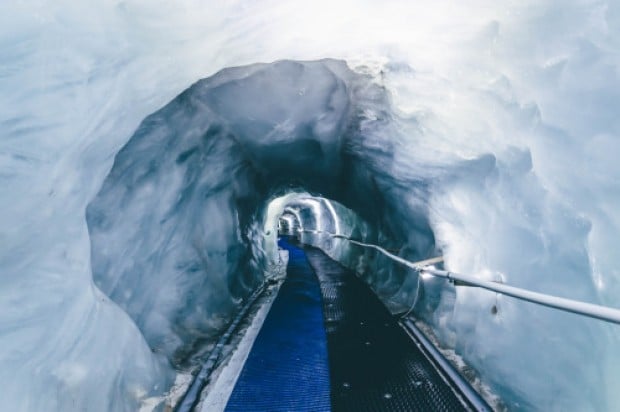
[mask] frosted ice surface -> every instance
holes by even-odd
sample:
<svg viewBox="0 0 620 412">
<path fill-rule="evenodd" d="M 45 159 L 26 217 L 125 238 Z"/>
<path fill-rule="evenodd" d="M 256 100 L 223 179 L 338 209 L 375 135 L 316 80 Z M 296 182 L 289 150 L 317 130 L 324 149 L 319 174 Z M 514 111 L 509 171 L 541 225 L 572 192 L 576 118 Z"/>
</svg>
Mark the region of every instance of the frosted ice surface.
<svg viewBox="0 0 620 412">
<path fill-rule="evenodd" d="M 241 298 L 259 284 L 262 273 L 251 258 L 250 243 L 256 235 L 260 241 L 263 234 L 253 232 L 250 224 L 257 210 L 269 195 L 283 185 L 291 175 L 313 188 L 332 171 L 338 169 L 340 136 L 349 118 L 349 97 L 344 82 L 336 73 L 352 77 L 343 62 L 326 61 L 317 63 L 280 62 L 270 66 L 260 65 L 222 71 L 214 77 L 197 83 L 167 106 L 145 120 L 128 143 L 116 156 L 114 165 L 101 190 L 86 210 L 92 246 L 91 255 L 95 284 L 130 315 L 156 352 L 163 353 L 177 365 L 181 365 L 197 339 L 208 337 L 220 329 Z"/>
<path fill-rule="evenodd" d="M 490 5 L 447 1 L 418 7 L 408 2 L 313 2 L 303 5 L 276 1 L 232 2 L 212 8 L 193 0 L 180 2 L 104 1 L 92 6 L 66 0 L 54 2 L 7 2 L 0 7 L 0 351 L 0 399 L 13 410 L 136 410 L 143 400 L 162 395 L 191 358 L 193 346 L 210 340 L 272 264 L 275 215 L 268 201 L 290 192 L 299 193 L 289 199 L 308 228 L 331 230 L 381 243 L 412 259 L 443 252 L 448 268 L 544 292 L 620 307 L 620 257 L 615 246 L 620 232 L 620 136 L 619 11 L 617 2 L 595 1 L 536 2 Z M 389 304 L 414 307 L 446 347 L 453 348 L 512 409 L 555 410 L 609 410 L 620 402 L 619 329 L 473 289 L 451 289 L 321 237 L 316 241 L 338 259 L 359 270 Z M 344 59 L 353 70 L 341 61 L 247 65 L 287 58 L 310 60 L 327 56 Z M 332 199 L 337 222 L 326 203 L 299 199 L 313 194 Z M 192 85 L 223 67 L 239 66 Z"/>
</svg>

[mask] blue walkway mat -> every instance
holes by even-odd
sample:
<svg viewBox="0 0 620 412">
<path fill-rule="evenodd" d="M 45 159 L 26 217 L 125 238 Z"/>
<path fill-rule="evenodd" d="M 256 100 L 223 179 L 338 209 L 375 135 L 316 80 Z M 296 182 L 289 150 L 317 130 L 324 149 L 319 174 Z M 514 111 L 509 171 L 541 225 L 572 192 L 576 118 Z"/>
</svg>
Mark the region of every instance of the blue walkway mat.
<svg viewBox="0 0 620 412">
<path fill-rule="evenodd" d="M 280 290 L 258 335 L 226 407 L 226 411 L 234 412 L 325 411 L 330 411 L 330 378 L 328 360 L 326 334 L 324 324 L 321 291 L 316 275 L 310 266 L 303 250 L 291 244 L 285 239 L 281 239 L 278 244 L 289 251 L 289 260 L 287 268 L 287 277 Z"/>
</svg>

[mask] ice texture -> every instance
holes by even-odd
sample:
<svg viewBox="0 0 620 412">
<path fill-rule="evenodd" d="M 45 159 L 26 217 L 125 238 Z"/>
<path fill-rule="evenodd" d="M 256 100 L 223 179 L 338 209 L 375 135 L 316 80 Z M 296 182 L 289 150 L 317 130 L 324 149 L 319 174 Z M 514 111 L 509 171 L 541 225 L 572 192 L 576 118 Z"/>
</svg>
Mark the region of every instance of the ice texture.
<svg viewBox="0 0 620 412">
<path fill-rule="evenodd" d="M 342 168 L 341 137 L 350 120 L 350 97 L 344 79 L 354 77 L 343 62 L 328 61 L 307 63 L 284 61 L 268 65 L 258 65 L 224 70 L 211 78 L 198 82 L 161 110 L 145 119 L 132 138 L 116 156 L 114 165 L 101 190 L 86 209 L 92 247 L 91 254 L 94 283 L 127 312 L 142 331 L 150 346 L 180 365 L 198 339 L 212 337 L 244 297 L 259 285 L 263 274 L 261 263 L 263 255 L 252 251 L 251 244 L 263 238 L 260 212 L 273 193 L 285 191 L 289 184 L 296 183 L 310 189 L 334 192 L 338 182 L 327 184 Z M 275 244 L 276 231 L 272 230 L 269 244 Z M 271 93 L 268 105 L 264 100 L 267 90 Z"/>
<path fill-rule="evenodd" d="M 382 245 L 412 260 L 443 253 L 448 269 L 542 292 L 620 307 L 620 257 L 616 245 L 620 232 L 620 70 L 620 5 L 611 1 L 518 2 L 504 3 L 441 1 L 417 5 L 407 2 L 326 2 L 235 1 L 217 5 L 196 1 L 104 1 L 92 4 L 61 0 L 8 2 L 0 6 L 0 370 L 0 395 L 3 407 L 18 411 L 133 411 L 171 388 L 176 373 L 191 363 L 195 349 L 215 336 L 244 299 L 262 280 L 277 255 L 274 241 L 279 213 L 290 213 L 308 230 L 334 231 Z M 511 410 L 611 410 L 620 403 L 619 328 L 489 293 L 420 278 L 380 257 L 319 234 L 306 233 L 304 238 L 356 270 L 393 309 L 408 308 L 430 325 L 442 345 L 455 350 Z"/>
</svg>

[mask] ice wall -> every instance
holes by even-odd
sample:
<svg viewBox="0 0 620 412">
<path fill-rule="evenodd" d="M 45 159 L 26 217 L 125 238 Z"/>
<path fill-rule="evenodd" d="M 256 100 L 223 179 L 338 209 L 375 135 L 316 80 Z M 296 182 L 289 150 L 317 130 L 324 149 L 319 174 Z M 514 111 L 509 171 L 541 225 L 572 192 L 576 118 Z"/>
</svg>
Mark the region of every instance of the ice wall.
<svg viewBox="0 0 620 412">
<path fill-rule="evenodd" d="M 148 324 L 170 326 L 171 321 L 147 314 L 141 321 L 99 291 L 93 281 L 85 211 L 111 170 L 114 158 L 142 121 L 196 81 L 224 67 L 281 59 L 343 58 L 390 93 L 392 105 L 379 98 L 351 139 L 364 164 L 353 176 L 362 175 L 370 164 L 375 184 L 345 183 L 372 190 L 357 198 L 358 212 L 372 222 L 385 245 L 404 248 L 408 258 L 442 249 L 450 269 L 504 279 L 514 285 L 618 306 L 620 258 L 614 246 L 620 230 L 618 107 L 620 85 L 618 62 L 620 13 L 616 1 L 495 2 L 324 2 L 237 1 L 211 5 L 196 1 L 104 1 L 93 4 L 62 0 L 6 2 L 0 6 L 0 253 L 0 397 L 15 410 L 133 410 L 147 396 L 165 391 L 173 375 L 169 357 L 190 333 L 175 331 L 168 340 L 135 327 Z M 606 410 L 618 404 L 618 330 L 468 289 L 433 295 L 429 302 L 417 308 L 446 344 L 455 347 L 506 400 L 511 409 L 566 410 Z M 131 290 L 138 313 L 157 298 L 157 289 Z M 250 225 L 255 241 L 260 232 L 262 211 Z M 186 310 L 165 302 L 160 309 L 169 314 Z M 165 342 L 155 356 L 147 340 Z M 169 230 L 169 238 L 189 242 L 188 236 Z M 148 280 L 140 274 L 133 287 Z"/>
<path fill-rule="evenodd" d="M 91 242 L 91 261 L 95 285 L 131 317 L 154 353 L 162 355 L 178 370 L 189 365 L 198 348 L 214 339 L 241 302 L 263 279 L 264 271 L 275 258 L 276 227 L 269 229 L 288 202 L 307 203 L 308 199 L 293 193 L 273 202 L 272 198 L 297 186 L 329 195 L 351 205 L 360 204 L 369 194 L 377 201 L 393 198 L 380 194 L 391 185 L 386 175 L 379 180 L 362 147 L 373 142 L 362 135 L 360 124 L 371 119 L 382 129 L 388 122 L 376 120 L 370 113 L 386 110 L 386 95 L 369 77 L 352 72 L 343 61 L 323 60 L 314 62 L 283 61 L 228 69 L 195 84 L 163 108 L 145 119 L 126 145 L 116 155 L 113 166 L 101 189 L 87 207 L 86 216 Z M 387 216 L 389 207 L 379 204 L 360 208 L 360 212 L 377 222 Z M 321 227 L 336 231 L 338 224 L 331 225 L 318 214 L 304 215 L 304 228 Z M 393 154 L 387 151 L 375 159 L 385 164 Z"/>
<path fill-rule="evenodd" d="M 345 64 L 327 61 L 323 63 L 280 62 L 270 66 L 261 65 L 225 70 L 213 77 L 196 84 L 164 108 L 145 120 L 126 146 L 117 155 L 111 172 L 98 195 L 88 207 L 87 214 L 92 246 L 93 276 L 98 287 L 120 305 L 134 320 L 152 347 L 181 363 L 199 337 L 206 339 L 219 330 L 242 297 L 258 286 L 262 275 L 260 261 L 252 260 L 250 245 L 255 239 L 261 243 L 263 234 L 252 222 L 267 197 L 284 186 L 297 181 L 314 188 L 327 174 L 340 170 L 340 136 L 350 117 L 349 96 L 344 83 L 333 71 L 352 77 Z M 269 104 L 263 103 L 268 91 Z"/>
</svg>

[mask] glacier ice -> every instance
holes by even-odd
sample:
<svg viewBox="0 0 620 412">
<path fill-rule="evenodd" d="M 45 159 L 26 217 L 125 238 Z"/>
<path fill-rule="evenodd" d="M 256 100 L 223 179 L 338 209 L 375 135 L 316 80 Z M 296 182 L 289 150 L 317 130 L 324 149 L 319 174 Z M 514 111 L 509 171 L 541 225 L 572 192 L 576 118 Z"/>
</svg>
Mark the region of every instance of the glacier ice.
<svg viewBox="0 0 620 412">
<path fill-rule="evenodd" d="M 282 61 L 269 66 L 259 65 L 224 70 L 209 79 L 198 82 L 161 110 L 145 119 L 132 138 L 116 156 L 114 165 L 101 190 L 87 208 L 87 218 L 92 246 L 91 255 L 95 284 L 129 314 L 143 332 L 151 347 L 180 363 L 198 337 L 206 338 L 217 331 L 242 297 L 258 286 L 262 272 L 248 247 L 261 232 L 255 232 L 256 212 L 271 194 L 284 190 L 291 184 L 328 192 L 337 190 L 322 182 L 334 181 L 336 187 L 340 158 L 341 135 L 350 118 L 350 96 L 341 77 L 353 77 L 345 65 L 338 62 L 299 63 Z M 268 89 L 270 104 L 265 106 L 263 99 Z"/>
<path fill-rule="evenodd" d="M 617 2 L 591 0 L 497 4 L 444 1 L 422 6 L 404 2 L 318 2 L 236 1 L 209 7 L 199 1 L 105 1 L 89 5 L 63 0 L 11 2 L 0 6 L 0 343 L 0 398 L 13 410 L 137 410 L 147 399 L 165 394 L 179 370 L 192 363 L 195 348 L 210 341 L 249 291 L 261 281 L 276 253 L 274 241 L 278 215 L 289 207 L 307 229 L 333 231 L 386 246 L 413 260 L 443 252 L 447 268 L 543 292 L 620 307 L 620 257 L 615 246 L 620 230 L 620 125 L 616 109 L 620 101 L 620 11 Z M 619 329 L 475 289 L 457 288 L 413 275 L 381 258 L 319 234 L 304 233 L 305 240 L 323 247 L 331 256 L 356 269 L 392 308 L 410 308 L 430 325 L 442 345 L 455 350 L 510 409 L 555 410 L 611 410 L 620 400 L 615 389 L 620 383 Z M 316 60 L 326 56 L 348 61 L 330 60 L 247 65 L 283 59 Z"/>
</svg>

